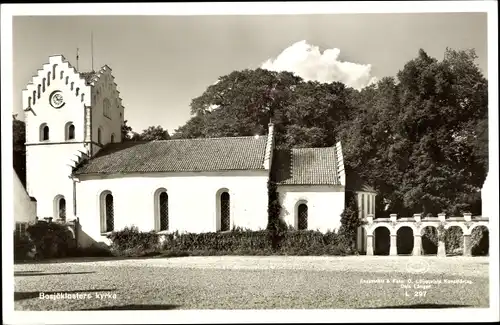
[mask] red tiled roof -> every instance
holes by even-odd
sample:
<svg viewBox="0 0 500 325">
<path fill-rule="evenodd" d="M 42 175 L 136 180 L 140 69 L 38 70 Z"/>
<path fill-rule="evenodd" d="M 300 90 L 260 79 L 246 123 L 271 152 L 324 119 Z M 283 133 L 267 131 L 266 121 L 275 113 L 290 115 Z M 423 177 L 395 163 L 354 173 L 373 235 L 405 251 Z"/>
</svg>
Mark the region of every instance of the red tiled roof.
<svg viewBox="0 0 500 325">
<path fill-rule="evenodd" d="M 93 157 L 76 168 L 73 173 L 77 175 L 84 174 L 105 174 L 147 172 L 183 172 L 206 171 L 243 170 L 253 170 L 264 169 L 263 164 L 264 160 L 267 136 L 257 137 L 238 137 L 187 139 L 168 140 L 145 142 L 129 142 L 108 144 Z"/>
<path fill-rule="evenodd" d="M 337 159 L 334 146 L 325 148 L 304 148 L 284 149 L 276 150 L 274 154 L 274 166 L 273 171 L 276 183 L 283 185 L 341 185 L 338 175 L 337 168 Z"/>
</svg>

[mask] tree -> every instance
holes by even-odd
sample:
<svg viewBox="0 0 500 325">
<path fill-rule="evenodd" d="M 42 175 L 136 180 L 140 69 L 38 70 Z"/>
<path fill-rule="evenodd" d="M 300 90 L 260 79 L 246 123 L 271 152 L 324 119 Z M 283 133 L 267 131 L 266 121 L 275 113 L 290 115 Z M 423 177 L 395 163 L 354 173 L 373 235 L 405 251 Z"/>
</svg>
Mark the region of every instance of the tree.
<svg viewBox="0 0 500 325">
<path fill-rule="evenodd" d="M 26 150 L 25 146 L 26 136 L 25 124 L 23 121 L 17 120 L 17 115 L 13 115 L 13 163 L 14 169 L 21 181 L 24 186 L 26 186 Z"/>
<path fill-rule="evenodd" d="M 122 142 L 129 141 L 131 140 L 133 135 L 133 131 L 131 126 L 127 125 L 127 120 L 125 120 L 122 125 L 121 130 L 121 134 Z"/>
<path fill-rule="evenodd" d="M 359 92 L 352 100 L 360 104 L 354 117 L 344 126 L 341 137 L 345 144 L 345 163 L 359 170 L 360 175 L 374 184 L 381 194 L 391 202 L 391 209 L 403 214 L 448 212 L 455 215 L 472 208 L 466 197 L 475 196 L 484 181 L 486 172 L 487 140 L 484 130 L 487 119 L 487 82 L 474 62 L 475 56 L 474 51 L 454 51 L 447 48 L 444 61 L 439 62 L 420 49 L 418 57 L 408 62 L 398 74 L 398 80 L 387 78 L 382 80 L 375 86 Z"/>
<path fill-rule="evenodd" d="M 318 82 L 305 82 L 300 78 L 288 72 L 274 72 L 262 69 L 248 70 L 235 71 L 225 76 L 220 77 L 217 83 L 208 87 L 202 95 L 192 100 L 191 109 L 193 116 L 185 125 L 175 130 L 175 138 L 215 137 L 234 136 L 247 136 L 266 133 L 269 121 L 273 121 L 275 125 L 276 139 L 277 146 L 298 146 L 302 147 L 313 146 L 329 146 L 333 144 L 340 125 L 349 115 L 349 92 L 342 83 L 323 84 Z"/>
<path fill-rule="evenodd" d="M 151 126 L 144 130 L 143 131 L 139 136 L 140 140 L 144 141 L 163 140 L 169 140 L 170 136 L 167 130 L 164 130 L 161 126 L 157 125 L 159 126 Z"/>
</svg>

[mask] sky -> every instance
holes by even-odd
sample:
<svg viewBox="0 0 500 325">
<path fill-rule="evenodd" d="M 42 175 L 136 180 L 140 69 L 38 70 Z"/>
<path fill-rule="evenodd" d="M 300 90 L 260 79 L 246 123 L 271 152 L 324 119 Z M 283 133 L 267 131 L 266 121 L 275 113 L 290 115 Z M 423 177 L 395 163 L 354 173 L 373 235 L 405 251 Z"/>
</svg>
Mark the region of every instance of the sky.
<svg viewBox="0 0 500 325">
<path fill-rule="evenodd" d="M 151 125 L 160 125 L 171 133 L 190 118 L 190 101 L 201 94 L 220 77 L 236 70 L 263 68 L 279 71 L 284 70 L 293 72 L 308 80 L 317 80 L 321 82 L 340 81 L 351 87 L 359 89 L 385 76 L 395 76 L 405 63 L 417 56 L 420 48 L 424 49 L 428 54 L 441 60 L 447 46 L 457 50 L 474 48 L 478 57 L 477 63 L 487 77 L 487 13 L 402 13 L 398 14 L 325 14 L 321 15 L 189 16 L 17 16 L 13 18 L 13 33 L 14 113 L 22 117 L 21 92 L 51 55 L 62 54 L 76 67 L 76 49 L 79 48 L 79 71 L 91 71 L 91 31 L 93 35 L 94 70 L 106 64 L 111 67 L 125 110 L 125 118 L 134 131 L 139 132 Z"/>
</svg>

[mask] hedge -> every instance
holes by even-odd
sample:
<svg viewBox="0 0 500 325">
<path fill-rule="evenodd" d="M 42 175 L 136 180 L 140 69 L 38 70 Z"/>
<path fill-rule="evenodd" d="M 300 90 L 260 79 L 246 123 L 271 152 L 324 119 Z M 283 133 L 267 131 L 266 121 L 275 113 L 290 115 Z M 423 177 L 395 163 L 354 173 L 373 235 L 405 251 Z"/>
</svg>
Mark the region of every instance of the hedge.
<svg viewBox="0 0 500 325">
<path fill-rule="evenodd" d="M 112 251 L 115 255 L 126 256 L 149 256 L 154 255 L 175 256 L 198 255 L 345 255 L 353 253 L 352 247 L 344 247 L 342 237 L 336 233 L 331 232 L 324 234 L 318 231 L 306 230 L 297 231 L 289 230 L 280 234 L 279 245 L 276 245 L 276 239 L 273 231 L 266 230 L 254 231 L 236 229 L 226 232 L 190 233 L 181 234 L 177 232 L 159 235 L 153 232 L 141 232 L 135 227 L 128 227 L 120 231 L 114 232 L 107 237 L 112 241 Z"/>
</svg>

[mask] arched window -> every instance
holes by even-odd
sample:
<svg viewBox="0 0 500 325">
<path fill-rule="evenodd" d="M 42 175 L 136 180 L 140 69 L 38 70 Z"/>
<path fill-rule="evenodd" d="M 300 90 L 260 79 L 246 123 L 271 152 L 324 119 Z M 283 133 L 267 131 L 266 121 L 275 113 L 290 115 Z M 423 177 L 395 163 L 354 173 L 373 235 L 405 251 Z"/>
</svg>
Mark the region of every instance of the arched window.
<svg viewBox="0 0 500 325">
<path fill-rule="evenodd" d="M 66 220 L 66 202 L 64 197 L 59 200 L 58 218 L 62 220 Z"/>
<path fill-rule="evenodd" d="M 71 82 L 70 87 L 71 90 L 75 89 L 74 88 L 74 82 Z"/>
<path fill-rule="evenodd" d="M 51 72 L 48 72 L 47 77 L 47 86 L 50 86 L 51 74 Z"/>
<path fill-rule="evenodd" d="M 97 140 L 98 144 L 101 144 L 102 134 L 101 128 L 98 128 L 97 136 Z"/>
<path fill-rule="evenodd" d="M 68 122 L 66 125 L 65 132 L 65 139 L 67 140 L 71 140 L 75 139 L 75 127 L 72 122 Z"/>
<path fill-rule="evenodd" d="M 60 79 L 63 79 L 64 75 L 64 71 L 63 69 L 60 73 Z"/>
<path fill-rule="evenodd" d="M 220 215 L 221 225 L 220 230 L 223 231 L 229 231 L 230 229 L 230 196 L 228 192 L 222 192 L 220 196 L 220 208 L 221 206 Z"/>
<path fill-rule="evenodd" d="M 43 92 L 45 92 L 46 86 L 46 80 L 47 79 L 43 78 L 42 83 L 42 88 Z"/>
<path fill-rule="evenodd" d="M 114 207 L 113 196 L 110 191 L 103 191 L 100 196 L 100 206 L 101 228 L 101 233 L 110 232 L 114 230 Z"/>
<path fill-rule="evenodd" d="M 299 225 L 297 226 L 298 230 L 306 230 L 308 226 L 308 208 L 307 204 L 303 203 L 299 204 L 297 211 L 298 217 L 297 224 Z"/>
<path fill-rule="evenodd" d="M 111 143 L 114 143 L 115 139 L 115 138 L 114 134 L 111 134 Z"/>
<path fill-rule="evenodd" d="M 156 231 L 164 231 L 169 229 L 169 216 L 168 195 L 166 189 L 162 188 L 155 191 L 154 198 L 155 212 L 154 210 L 155 223 L 154 227 Z"/>
<path fill-rule="evenodd" d="M 38 84 L 37 89 L 38 92 L 37 97 L 39 100 L 41 93 L 41 86 L 42 85 Z"/>
<path fill-rule="evenodd" d="M 54 212 L 53 215 L 54 219 L 66 220 L 66 201 L 63 195 L 58 195 L 54 198 L 53 205 Z"/>
<path fill-rule="evenodd" d="M 36 102 L 36 91 L 33 91 L 33 106 Z"/>
<path fill-rule="evenodd" d="M 106 117 L 111 118 L 110 113 L 110 102 L 106 97 L 103 102 L 103 115 Z"/>
<path fill-rule="evenodd" d="M 40 141 L 45 141 L 49 140 L 49 128 L 47 124 L 45 123 L 43 123 L 40 127 Z"/>
</svg>

